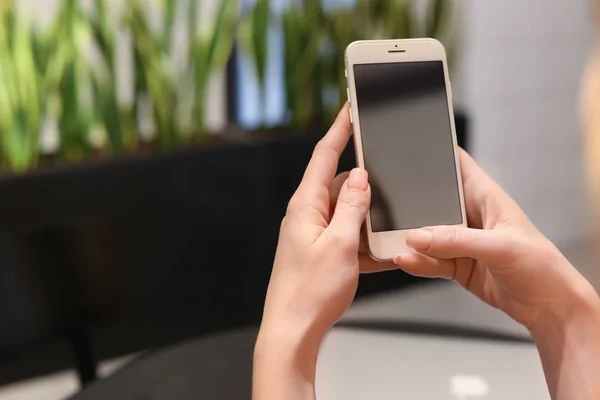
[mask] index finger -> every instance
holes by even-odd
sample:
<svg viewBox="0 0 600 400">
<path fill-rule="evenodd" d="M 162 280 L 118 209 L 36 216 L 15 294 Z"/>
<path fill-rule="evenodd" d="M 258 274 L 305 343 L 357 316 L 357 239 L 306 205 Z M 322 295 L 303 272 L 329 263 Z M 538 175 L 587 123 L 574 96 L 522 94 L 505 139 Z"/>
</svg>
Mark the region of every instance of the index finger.
<svg viewBox="0 0 600 400">
<path fill-rule="evenodd" d="M 495 183 L 478 165 L 468 152 L 461 148 L 459 148 L 459 154 L 463 186 L 474 186 L 475 189 L 484 185 L 484 189 L 489 190 L 490 186 L 495 185 Z"/>
<path fill-rule="evenodd" d="M 328 132 L 319 142 L 316 146 L 297 192 L 304 198 L 310 200 L 317 199 L 324 189 L 328 192 L 336 173 L 340 155 L 345 148 L 351 135 L 352 129 L 349 114 L 349 106 L 347 102 L 338 115 L 334 123 Z"/>
<path fill-rule="evenodd" d="M 501 188 L 499 184 L 488 175 L 465 150 L 460 149 L 460 158 L 463 186 L 465 197 L 465 202 L 469 223 L 477 227 L 483 226 L 485 221 L 492 221 L 509 216 L 516 219 L 523 220 L 527 220 L 527 218 L 519 207 L 505 191 Z M 486 209 L 485 216 L 480 214 Z"/>
</svg>

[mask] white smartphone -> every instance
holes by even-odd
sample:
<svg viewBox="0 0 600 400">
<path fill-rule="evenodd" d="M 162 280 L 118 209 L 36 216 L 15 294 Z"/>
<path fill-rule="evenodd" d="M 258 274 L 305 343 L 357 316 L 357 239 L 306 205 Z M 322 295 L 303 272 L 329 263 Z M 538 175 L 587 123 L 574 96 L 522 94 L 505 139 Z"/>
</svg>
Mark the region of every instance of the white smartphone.
<svg viewBox="0 0 600 400">
<path fill-rule="evenodd" d="M 368 171 L 372 190 L 372 203 L 366 222 L 368 245 L 372 258 L 379 261 L 390 261 L 397 254 L 411 251 L 406 245 L 406 234 L 409 230 L 438 225 L 466 225 L 466 217 L 449 77 L 445 49 L 441 43 L 433 39 L 357 41 L 349 45 L 345 56 L 350 108 L 358 166 Z"/>
</svg>

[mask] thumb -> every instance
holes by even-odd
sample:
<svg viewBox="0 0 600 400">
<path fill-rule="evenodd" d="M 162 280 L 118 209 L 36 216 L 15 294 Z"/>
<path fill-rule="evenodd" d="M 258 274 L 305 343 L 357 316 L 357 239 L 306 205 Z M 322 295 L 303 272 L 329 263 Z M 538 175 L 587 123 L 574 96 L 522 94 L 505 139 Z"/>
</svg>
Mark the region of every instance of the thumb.
<svg viewBox="0 0 600 400">
<path fill-rule="evenodd" d="M 442 226 L 426 228 L 408 232 L 406 239 L 407 245 L 421 253 L 437 258 L 472 258 L 493 265 L 509 265 L 513 263 L 519 247 L 512 235 L 507 232 L 496 230 L 488 230 L 472 229 L 460 226 Z"/>
<path fill-rule="evenodd" d="M 345 242 L 353 245 L 356 244 L 357 250 L 360 242 L 360 232 L 369 207 L 371 194 L 368 179 L 368 175 L 366 171 L 362 169 L 356 168 L 350 174 L 346 182 L 342 185 L 331 221 L 327 229 L 328 234 L 338 238 L 344 238 Z"/>
</svg>

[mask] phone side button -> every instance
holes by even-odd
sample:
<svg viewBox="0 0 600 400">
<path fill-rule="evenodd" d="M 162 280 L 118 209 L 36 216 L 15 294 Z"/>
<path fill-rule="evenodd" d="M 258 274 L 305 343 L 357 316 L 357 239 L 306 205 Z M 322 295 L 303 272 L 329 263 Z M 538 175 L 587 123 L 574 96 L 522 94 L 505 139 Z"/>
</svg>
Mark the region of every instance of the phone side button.
<svg viewBox="0 0 600 400">
<path fill-rule="evenodd" d="M 349 88 L 347 88 L 347 99 L 350 104 L 350 99 Z"/>
<path fill-rule="evenodd" d="M 351 124 L 353 124 L 352 112 L 351 105 L 349 108 L 349 115 Z"/>
</svg>

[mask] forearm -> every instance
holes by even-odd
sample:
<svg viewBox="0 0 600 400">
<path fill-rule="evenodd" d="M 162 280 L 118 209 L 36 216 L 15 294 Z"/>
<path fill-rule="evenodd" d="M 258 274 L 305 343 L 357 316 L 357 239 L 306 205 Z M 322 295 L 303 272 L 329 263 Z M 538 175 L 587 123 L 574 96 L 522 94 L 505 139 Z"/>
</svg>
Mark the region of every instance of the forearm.
<svg viewBox="0 0 600 400">
<path fill-rule="evenodd" d="M 322 335 L 305 332 L 287 327 L 262 327 L 257 340 L 254 356 L 253 377 L 253 400 L 277 400 L 281 399 L 298 400 L 315 400 L 315 377 L 318 352 L 320 343 L 322 339 Z"/>
<path fill-rule="evenodd" d="M 551 396 L 555 400 L 588 399 L 600 399 L 600 301 L 597 297 L 584 301 L 578 309 L 555 315 L 549 315 L 544 319 L 531 331 L 537 345 Z"/>
</svg>

